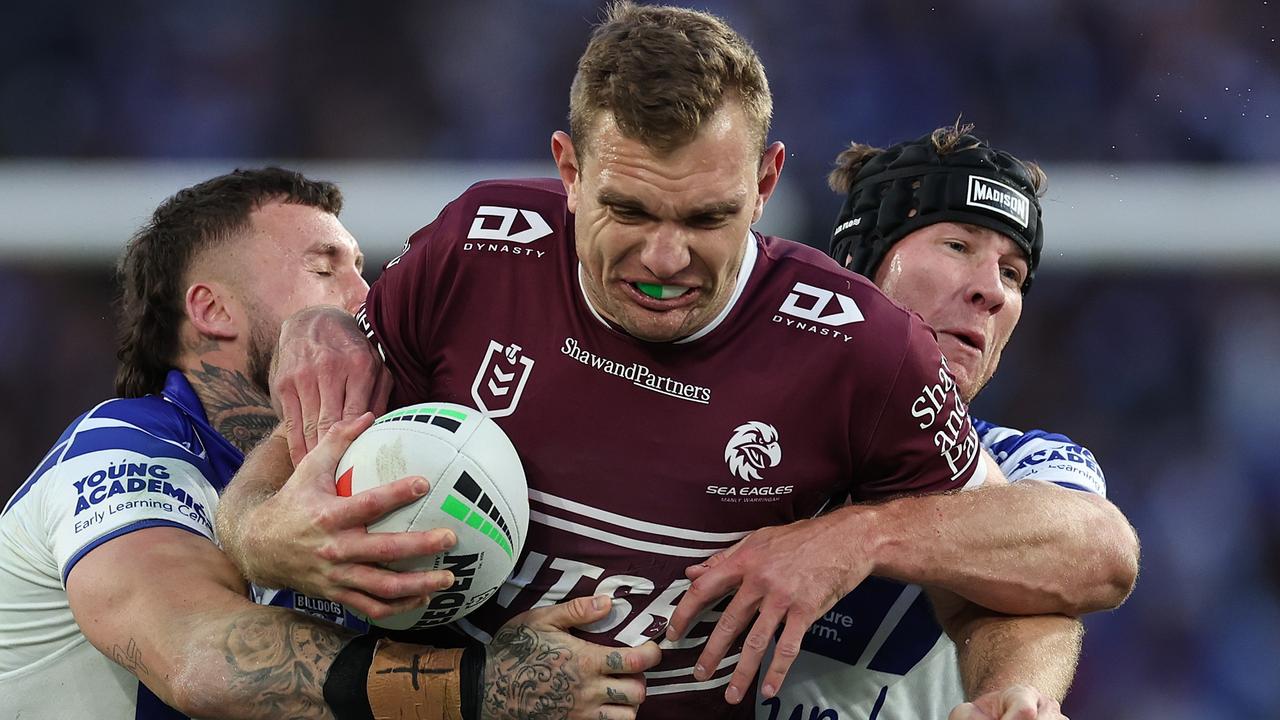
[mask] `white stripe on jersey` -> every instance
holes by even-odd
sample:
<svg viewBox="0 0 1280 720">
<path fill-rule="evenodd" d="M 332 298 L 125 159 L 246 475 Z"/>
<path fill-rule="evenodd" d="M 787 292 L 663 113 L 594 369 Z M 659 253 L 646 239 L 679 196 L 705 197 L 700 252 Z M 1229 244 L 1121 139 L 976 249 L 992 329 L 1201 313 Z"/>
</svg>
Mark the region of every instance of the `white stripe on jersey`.
<svg viewBox="0 0 1280 720">
<path fill-rule="evenodd" d="M 884 618 L 856 663 L 856 667 L 866 668 L 879 651 L 883 645 L 922 590 L 920 586 L 908 585 L 890 607 Z"/>
<path fill-rule="evenodd" d="M 646 688 L 646 696 L 652 696 L 709 689 L 719 687 L 729 683 L 733 676 L 731 673 L 719 678 L 714 678 L 706 681 L 689 683 L 679 683 L 649 688 Z"/>
<path fill-rule="evenodd" d="M 646 679 L 658 679 L 684 676 L 693 674 L 695 667 L 690 665 L 689 667 L 670 670 L 644 672 Z M 730 665 L 735 664 L 741 658 L 741 652 L 724 658 L 716 667 L 716 672 Z"/>
<path fill-rule="evenodd" d="M 711 556 L 729 546 L 714 548 L 688 548 L 630 538 L 574 522 L 550 516 L 541 512 L 530 510 L 530 520 L 552 527 L 621 547 L 664 555 L 679 557 L 702 558 Z"/>
<path fill-rule="evenodd" d="M 126 421 L 115 418 L 99 417 L 87 417 L 77 428 L 76 433 L 99 429 L 116 429 L 120 428 L 135 430 L 183 451 L 201 460 L 207 460 L 207 454 L 202 444 L 197 451 L 185 444 L 156 434 L 147 429 Z M 198 435 L 195 435 L 197 443 L 199 442 Z"/>
<path fill-rule="evenodd" d="M 692 530 L 650 522 L 625 516 L 552 495 L 547 493 L 531 489 L 528 492 L 530 499 L 551 506 L 619 526 L 626 529 L 632 529 L 681 539 L 711 542 L 734 542 L 748 535 L 751 531 L 717 533 Z"/>
<path fill-rule="evenodd" d="M 1023 434 L 1019 431 L 1011 428 L 1003 427 L 994 427 L 986 433 L 981 435 L 981 440 L 984 447 L 989 448 L 1011 437 Z"/>
</svg>

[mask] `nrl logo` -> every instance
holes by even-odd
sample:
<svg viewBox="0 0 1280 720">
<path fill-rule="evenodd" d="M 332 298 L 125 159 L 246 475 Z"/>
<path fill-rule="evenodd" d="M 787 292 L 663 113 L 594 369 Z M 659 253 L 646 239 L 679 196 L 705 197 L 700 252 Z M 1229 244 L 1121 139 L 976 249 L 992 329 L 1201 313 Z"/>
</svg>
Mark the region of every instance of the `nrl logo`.
<svg viewBox="0 0 1280 720">
<path fill-rule="evenodd" d="M 515 343 L 507 345 L 491 340 L 488 345 L 484 358 L 472 384 L 472 398 L 480 410 L 491 418 L 504 417 L 514 413 L 534 365 L 534 359 L 523 355 L 523 348 Z"/>
<path fill-rule="evenodd" d="M 751 421 L 736 428 L 725 449 L 725 460 L 731 473 L 743 480 L 752 481 L 762 479 L 759 471 L 779 465 L 782 455 L 778 439 L 778 431 L 772 426 L 763 422 Z"/>
</svg>

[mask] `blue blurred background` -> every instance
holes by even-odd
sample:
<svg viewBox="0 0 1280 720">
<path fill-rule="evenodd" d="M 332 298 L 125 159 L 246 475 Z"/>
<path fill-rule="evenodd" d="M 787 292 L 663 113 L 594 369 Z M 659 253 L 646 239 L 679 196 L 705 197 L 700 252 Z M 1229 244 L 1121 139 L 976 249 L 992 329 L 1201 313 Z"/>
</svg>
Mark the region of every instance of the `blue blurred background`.
<svg viewBox="0 0 1280 720">
<path fill-rule="evenodd" d="M 1111 494 L 1144 540 L 1143 571 L 1133 597 L 1119 611 L 1090 617 L 1080 674 L 1065 707 L 1071 717 L 1131 719 L 1280 718 L 1280 235 L 1267 215 L 1280 191 L 1280 0 L 970 0 L 934 3 L 897 0 L 742 0 L 695 4 L 723 15 L 756 45 L 776 93 L 773 136 L 789 145 L 784 189 L 766 212 L 765 229 L 821 246 L 839 203 L 823 186 L 830 160 L 850 139 L 884 145 L 962 118 L 997 145 L 1044 164 L 1050 176 L 1045 260 L 1001 372 L 976 405 L 977 414 L 1003 424 L 1061 431 L 1094 449 L 1106 472 Z M 71 418 L 112 391 L 113 256 L 159 200 L 186 184 L 241 166 L 280 161 L 342 184 L 348 196 L 347 222 L 377 264 L 473 179 L 509 173 L 551 174 L 547 137 L 565 123 L 568 84 L 599 4 L 583 0 L 428 2 L 92 2 L 51 0 L 0 6 L 0 307 L 0 393 L 9 400 L 0 422 L 0 450 L 12 465 L 0 482 L 7 498 Z"/>
</svg>

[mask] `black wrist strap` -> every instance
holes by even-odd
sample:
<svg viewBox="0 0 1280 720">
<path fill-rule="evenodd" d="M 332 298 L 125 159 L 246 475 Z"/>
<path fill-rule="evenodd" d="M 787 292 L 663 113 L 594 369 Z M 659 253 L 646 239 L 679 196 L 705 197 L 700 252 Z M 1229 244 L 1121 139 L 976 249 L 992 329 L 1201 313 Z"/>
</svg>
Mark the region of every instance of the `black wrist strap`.
<svg viewBox="0 0 1280 720">
<path fill-rule="evenodd" d="M 460 665 L 460 693 L 461 699 L 460 708 L 464 720 L 479 720 L 484 696 L 484 675 L 486 656 L 486 646 L 478 644 L 470 644 L 465 648 Z"/>
<path fill-rule="evenodd" d="M 323 687 L 324 699 L 337 720 L 373 720 L 367 689 L 367 680 L 376 645 L 377 639 L 366 635 L 355 638 L 340 651 L 331 665 Z"/>
</svg>

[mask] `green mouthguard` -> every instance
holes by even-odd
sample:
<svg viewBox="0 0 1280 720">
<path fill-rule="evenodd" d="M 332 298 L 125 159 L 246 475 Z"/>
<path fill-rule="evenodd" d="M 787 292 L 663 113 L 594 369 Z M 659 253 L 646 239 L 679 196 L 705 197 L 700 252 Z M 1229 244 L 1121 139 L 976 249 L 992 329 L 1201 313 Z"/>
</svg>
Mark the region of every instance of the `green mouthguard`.
<svg viewBox="0 0 1280 720">
<path fill-rule="evenodd" d="M 635 283 L 635 286 L 643 293 L 655 299 L 662 299 L 663 292 L 661 284 L 643 283 Z"/>
</svg>

